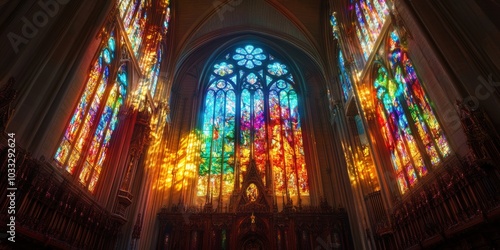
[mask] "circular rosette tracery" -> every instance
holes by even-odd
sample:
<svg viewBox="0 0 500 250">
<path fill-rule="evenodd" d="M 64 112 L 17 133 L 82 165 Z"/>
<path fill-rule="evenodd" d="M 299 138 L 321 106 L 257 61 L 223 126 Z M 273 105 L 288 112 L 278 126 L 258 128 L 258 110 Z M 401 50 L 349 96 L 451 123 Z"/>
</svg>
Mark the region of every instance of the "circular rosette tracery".
<svg viewBox="0 0 500 250">
<path fill-rule="evenodd" d="M 244 66 L 249 69 L 253 69 L 255 66 L 259 66 L 262 65 L 262 61 L 266 59 L 266 55 L 263 54 L 263 50 L 260 48 L 255 48 L 251 45 L 247 45 L 244 49 L 242 48 L 238 48 L 236 49 L 236 53 L 233 57 L 233 59 L 237 61 L 238 65 L 243 66 Z"/>
</svg>

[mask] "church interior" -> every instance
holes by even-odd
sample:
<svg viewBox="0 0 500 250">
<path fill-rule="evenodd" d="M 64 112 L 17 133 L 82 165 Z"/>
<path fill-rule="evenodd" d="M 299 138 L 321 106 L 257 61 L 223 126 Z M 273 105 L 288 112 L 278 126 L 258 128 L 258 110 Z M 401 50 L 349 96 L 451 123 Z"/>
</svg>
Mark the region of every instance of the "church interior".
<svg viewBox="0 0 500 250">
<path fill-rule="evenodd" d="M 39 0 L 15 1 L 0 1 L 0 191 L 0 249 L 293 249 L 500 249 L 500 19 L 500 2 L 496 0 L 204 0 Z"/>
</svg>

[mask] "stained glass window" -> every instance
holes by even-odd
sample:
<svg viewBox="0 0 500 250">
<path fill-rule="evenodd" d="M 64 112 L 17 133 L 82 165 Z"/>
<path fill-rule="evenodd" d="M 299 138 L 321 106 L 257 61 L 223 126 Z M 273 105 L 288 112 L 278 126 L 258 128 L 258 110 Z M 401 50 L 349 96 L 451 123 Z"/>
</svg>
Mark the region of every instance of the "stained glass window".
<svg viewBox="0 0 500 250">
<path fill-rule="evenodd" d="M 89 76 L 83 93 L 64 134 L 61 144 L 57 150 L 54 158 L 57 164 L 73 175 L 77 175 L 79 180 L 89 191 L 93 192 L 101 171 L 109 146 L 109 142 L 112 134 L 116 126 L 118 110 L 123 103 L 126 95 L 128 82 L 127 69 L 127 65 L 122 65 L 118 70 L 115 81 L 110 79 L 116 55 L 116 43 L 114 33 L 112 33 L 107 41 L 104 45 L 90 70 Z"/>
<path fill-rule="evenodd" d="M 141 70 L 145 76 L 139 81 L 139 87 L 136 93 L 139 99 L 144 99 L 148 91 L 153 99 L 156 93 L 160 75 L 160 69 L 164 55 L 165 47 L 165 41 L 164 43 L 165 36 L 168 31 L 168 24 L 170 17 L 170 8 L 167 7 L 164 12 L 165 16 L 161 28 L 162 32 L 157 34 L 146 37 L 144 41 L 148 46 L 146 46 L 142 53 L 141 59 L 139 61 Z"/>
<path fill-rule="evenodd" d="M 168 31 L 169 24 L 170 18 L 170 9 L 168 6 L 166 9 L 166 14 L 165 18 L 163 22 L 163 32 L 165 35 Z"/>
<path fill-rule="evenodd" d="M 147 16 L 146 7 L 146 0 L 121 0 L 119 4 L 119 10 L 123 25 L 127 34 L 127 36 L 135 56 L 138 56 L 140 46 L 142 42 L 144 30 L 145 30 Z"/>
<path fill-rule="evenodd" d="M 379 67 L 374 83 L 379 103 L 377 109 L 377 116 L 386 145 L 390 152 L 393 165 L 397 178 L 397 182 L 400 190 L 403 194 L 422 177 L 426 175 L 431 167 L 437 167 L 444 157 L 448 156 L 451 152 L 449 145 L 429 103 L 428 99 L 422 87 L 407 53 L 401 48 L 398 34 L 394 31 L 390 34 L 389 43 L 389 53 L 388 57 L 392 75 L 383 67 Z"/>
<path fill-rule="evenodd" d="M 380 34 L 380 33 L 385 22 L 385 20 L 389 13 L 389 11 L 385 0 L 359 0 L 357 1 L 351 1 L 351 9 L 353 9 L 357 21 L 355 24 L 356 31 L 356 35 L 361 46 L 363 52 L 363 56 L 367 59 L 372 51 L 375 43 Z"/>
<path fill-rule="evenodd" d="M 151 94 L 151 97 L 155 95 L 159 78 L 161 62 L 162 62 L 163 48 L 164 47 L 160 44 L 152 59 L 151 66 L 145 68 L 146 72 L 146 76 L 145 79 L 147 82 L 146 86 L 147 85 L 149 90 Z"/>
<path fill-rule="evenodd" d="M 332 31 L 335 39 L 339 39 L 339 31 L 338 24 L 337 20 L 335 16 L 335 13 L 332 13 L 330 17 L 330 23 L 332 27 Z"/>
<path fill-rule="evenodd" d="M 345 66 L 345 62 L 343 54 L 341 50 L 339 50 L 338 61 L 339 67 L 340 73 L 339 71 L 340 76 L 339 76 L 341 84 L 344 101 L 347 101 L 349 94 L 352 90 L 352 85 L 350 75 L 347 71 Z"/>
<path fill-rule="evenodd" d="M 119 8 L 120 16 L 122 20 L 125 20 L 125 16 L 129 16 L 129 13 L 133 13 L 134 12 L 133 7 L 134 7 L 133 4 L 134 1 L 132 0 L 123 0 L 119 1 Z"/>
<path fill-rule="evenodd" d="M 429 101 L 421 85 L 418 77 L 411 61 L 408 56 L 407 52 L 402 50 L 398 34 L 394 31 L 390 33 L 389 42 L 390 49 L 389 53 L 389 61 L 396 81 L 404 86 L 404 94 L 411 116 L 416 123 L 418 133 L 422 139 L 427 152 L 431 157 L 434 166 L 439 162 L 438 154 L 445 157 L 450 154 L 451 150 L 443 132 L 429 103 Z"/>
<path fill-rule="evenodd" d="M 271 169 L 276 194 L 281 195 L 287 192 L 291 195 L 308 195 L 309 191 L 302 136 L 302 129 L 299 114 L 299 98 L 295 89 L 296 85 L 288 67 L 261 48 L 250 45 L 238 47 L 225 55 L 223 60 L 219 60 L 214 64 L 206 92 L 204 103 L 202 131 L 201 162 L 199 169 L 198 196 L 209 196 L 227 195 L 232 192 L 236 178 L 243 180 L 251 163 L 255 165 L 264 182 L 267 169 Z M 234 176 L 238 171 L 241 176 Z"/>
<path fill-rule="evenodd" d="M 340 83 L 341 85 L 344 102 L 347 101 L 349 94 L 352 90 L 352 85 L 350 77 L 350 74 L 347 72 L 345 64 L 345 60 L 343 55 L 342 50 L 339 50 L 338 58 L 339 72 Z M 330 17 L 330 23 L 332 27 L 333 33 L 333 35 L 335 39 L 339 39 L 339 30 L 337 20 L 335 16 L 335 13 L 332 13 Z"/>
</svg>

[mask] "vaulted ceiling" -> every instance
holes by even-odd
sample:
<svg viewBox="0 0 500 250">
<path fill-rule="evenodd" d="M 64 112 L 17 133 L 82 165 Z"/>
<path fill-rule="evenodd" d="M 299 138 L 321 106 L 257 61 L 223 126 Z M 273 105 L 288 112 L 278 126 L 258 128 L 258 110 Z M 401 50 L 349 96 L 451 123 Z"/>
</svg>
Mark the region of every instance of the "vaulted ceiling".
<svg viewBox="0 0 500 250">
<path fill-rule="evenodd" d="M 271 0 L 231 0 L 227 1 L 217 0 L 212 1 L 196 0 L 171 0 L 171 18 L 169 34 L 170 53 L 170 73 L 179 75 L 189 71 L 198 77 L 201 73 L 191 72 L 204 70 L 199 67 L 195 69 L 187 69 L 193 65 L 208 62 L 213 53 L 239 41 L 256 41 L 261 42 L 280 50 L 281 54 L 287 56 L 296 63 L 296 68 L 304 69 L 302 73 L 304 78 L 308 78 L 308 74 L 321 75 L 327 79 L 327 66 L 328 56 L 324 49 L 330 46 L 325 43 L 325 36 L 330 34 L 328 17 L 329 11 L 327 1 Z"/>
</svg>

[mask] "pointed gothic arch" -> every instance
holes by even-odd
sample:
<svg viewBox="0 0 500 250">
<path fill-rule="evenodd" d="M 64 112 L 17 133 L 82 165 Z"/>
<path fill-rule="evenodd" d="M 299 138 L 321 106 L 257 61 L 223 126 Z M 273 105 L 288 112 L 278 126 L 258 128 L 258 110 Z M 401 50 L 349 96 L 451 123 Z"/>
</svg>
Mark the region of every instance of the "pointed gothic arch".
<svg viewBox="0 0 500 250">
<path fill-rule="evenodd" d="M 291 196 L 308 196 L 309 192 L 300 114 L 300 87 L 295 83 L 292 71 L 283 61 L 274 56 L 267 47 L 251 43 L 239 43 L 220 53 L 216 60 L 212 62 L 207 73 L 203 90 L 202 115 L 200 119 L 200 134 L 202 142 L 198 175 L 197 196 L 205 196 L 207 200 L 215 197 L 228 196 L 235 190 L 242 188 L 243 179 L 252 164 L 257 168 L 262 181 L 270 191 L 276 195 Z"/>
</svg>

